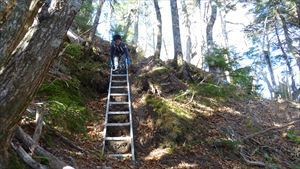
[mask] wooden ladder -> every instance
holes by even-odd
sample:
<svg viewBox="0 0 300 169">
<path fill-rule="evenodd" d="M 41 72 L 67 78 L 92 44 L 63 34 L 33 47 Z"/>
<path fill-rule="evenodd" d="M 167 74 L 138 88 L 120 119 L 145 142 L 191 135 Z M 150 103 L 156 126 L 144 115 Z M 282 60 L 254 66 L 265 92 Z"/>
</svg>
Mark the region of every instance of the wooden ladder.
<svg viewBox="0 0 300 169">
<path fill-rule="evenodd" d="M 133 130 L 132 113 L 131 100 L 128 70 L 128 65 L 126 64 L 125 68 L 117 72 L 110 69 L 110 77 L 108 93 L 107 100 L 105 120 L 104 127 L 104 131 L 103 146 L 102 153 L 112 157 L 122 158 L 127 157 L 131 157 L 132 160 L 135 161 L 134 148 Z M 121 151 L 117 149 L 117 150 L 113 147 L 124 147 L 125 144 L 125 150 Z"/>
</svg>

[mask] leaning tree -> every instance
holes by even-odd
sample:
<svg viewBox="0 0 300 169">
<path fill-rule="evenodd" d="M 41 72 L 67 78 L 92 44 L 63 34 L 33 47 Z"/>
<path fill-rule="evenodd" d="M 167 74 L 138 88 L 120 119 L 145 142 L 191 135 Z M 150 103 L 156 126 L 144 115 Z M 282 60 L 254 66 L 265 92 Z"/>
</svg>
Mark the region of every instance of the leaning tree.
<svg viewBox="0 0 300 169">
<path fill-rule="evenodd" d="M 43 80 L 52 62 L 58 54 L 62 45 L 63 39 L 81 5 L 81 0 L 76 0 L 16 0 L 0 2 L 0 39 L 1 43 L 0 58 L 0 131 L 0 168 L 7 168 L 8 156 L 8 151 L 14 130 L 22 115 L 26 108 L 30 103 Z"/>
</svg>

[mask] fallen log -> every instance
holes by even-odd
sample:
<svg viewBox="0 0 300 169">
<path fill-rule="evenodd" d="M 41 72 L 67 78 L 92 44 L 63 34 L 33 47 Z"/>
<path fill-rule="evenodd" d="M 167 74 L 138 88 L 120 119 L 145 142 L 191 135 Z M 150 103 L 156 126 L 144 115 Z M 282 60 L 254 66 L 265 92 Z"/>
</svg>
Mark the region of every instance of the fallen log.
<svg viewBox="0 0 300 169">
<path fill-rule="evenodd" d="M 12 141 L 11 145 L 12 147 L 16 152 L 21 159 L 29 166 L 34 169 L 47 169 L 49 168 L 39 163 L 32 158 L 23 148 L 19 143 L 13 143 Z"/>
<path fill-rule="evenodd" d="M 66 168 L 71 169 L 75 169 L 75 168 L 70 166 L 63 161 L 62 161 L 55 156 L 49 152 L 45 150 L 45 149 L 38 145 L 37 145 L 34 151 L 35 154 L 47 157 L 49 161 L 49 168 L 52 169 L 62 169 Z M 15 134 L 16 138 L 28 148 L 33 147 L 31 146 L 35 143 L 34 142 L 30 136 L 24 132 L 22 128 L 18 126 Z"/>
</svg>

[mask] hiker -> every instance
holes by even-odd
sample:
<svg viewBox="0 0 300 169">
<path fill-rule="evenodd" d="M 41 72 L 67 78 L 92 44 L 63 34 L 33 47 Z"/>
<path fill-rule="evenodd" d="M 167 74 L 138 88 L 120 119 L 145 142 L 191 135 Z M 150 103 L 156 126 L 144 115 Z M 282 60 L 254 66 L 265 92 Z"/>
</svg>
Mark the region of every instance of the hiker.
<svg viewBox="0 0 300 169">
<path fill-rule="evenodd" d="M 113 36 L 113 41 L 111 42 L 110 51 L 110 55 L 113 71 L 114 71 L 118 69 L 119 61 L 121 61 L 121 57 L 125 57 L 122 55 L 125 55 L 127 64 L 130 64 L 130 61 L 128 49 L 127 45 L 123 42 L 120 35 L 118 34 L 117 34 Z M 116 63 L 114 59 L 116 56 L 117 60 L 118 63 Z M 118 65 L 114 65 L 116 64 L 117 64 Z"/>
</svg>

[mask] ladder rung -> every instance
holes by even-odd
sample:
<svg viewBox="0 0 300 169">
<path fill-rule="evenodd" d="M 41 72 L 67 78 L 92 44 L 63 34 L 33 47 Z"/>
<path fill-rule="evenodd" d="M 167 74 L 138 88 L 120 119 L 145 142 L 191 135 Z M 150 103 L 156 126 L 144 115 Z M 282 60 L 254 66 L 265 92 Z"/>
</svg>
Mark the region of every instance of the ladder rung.
<svg viewBox="0 0 300 169">
<path fill-rule="evenodd" d="M 107 123 L 106 126 L 129 126 L 130 125 L 129 121 L 128 123 Z"/>
<path fill-rule="evenodd" d="M 112 104 L 110 105 L 115 104 L 129 104 L 129 102 L 109 102 L 109 104 Z"/>
<path fill-rule="evenodd" d="M 127 88 L 127 86 L 111 86 L 111 88 Z"/>
<path fill-rule="evenodd" d="M 117 82 L 119 83 L 124 82 L 128 82 L 125 80 L 113 80 L 110 82 Z"/>
<path fill-rule="evenodd" d="M 127 76 L 127 74 L 112 74 L 112 76 Z"/>
<path fill-rule="evenodd" d="M 110 96 L 127 96 L 129 94 L 125 93 L 111 93 Z"/>
<path fill-rule="evenodd" d="M 132 137 L 126 137 L 122 136 L 124 137 L 105 137 L 105 140 L 112 141 L 116 141 L 129 140 L 130 142 L 131 138 Z"/>
<path fill-rule="evenodd" d="M 113 157 L 124 157 L 122 158 L 126 157 L 130 157 L 133 155 L 131 154 L 108 154 L 108 156 Z"/>
<path fill-rule="evenodd" d="M 107 113 L 111 115 L 116 115 L 129 114 L 129 111 L 116 111 L 112 112 L 113 111 Z"/>
</svg>

